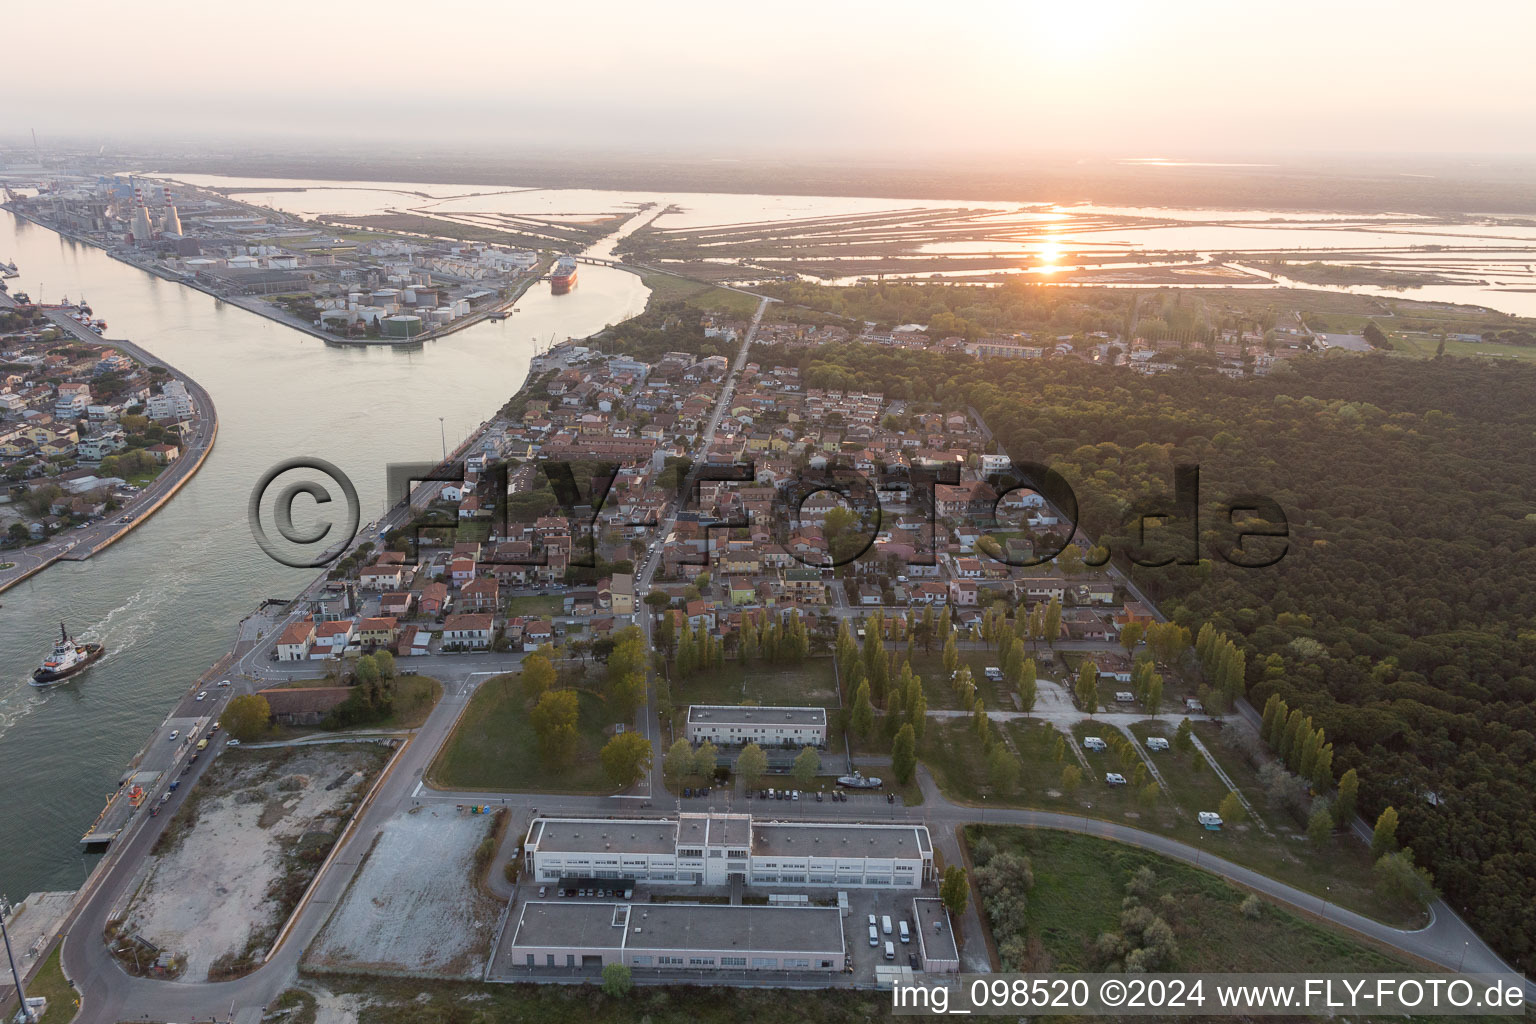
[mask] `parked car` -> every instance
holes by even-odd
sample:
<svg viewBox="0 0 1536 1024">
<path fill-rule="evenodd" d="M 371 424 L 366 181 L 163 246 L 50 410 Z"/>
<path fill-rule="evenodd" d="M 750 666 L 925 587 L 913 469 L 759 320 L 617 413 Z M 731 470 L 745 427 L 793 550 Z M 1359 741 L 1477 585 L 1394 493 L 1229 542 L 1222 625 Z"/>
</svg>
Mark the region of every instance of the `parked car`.
<svg viewBox="0 0 1536 1024">
<path fill-rule="evenodd" d="M 538 896 L 543 899 L 547 894 L 547 886 L 541 886 L 538 891 Z"/>
<path fill-rule="evenodd" d="M 1125 785 L 1126 781 L 1125 777 L 1119 773 L 1106 773 L 1105 780 L 1108 785 Z"/>
</svg>

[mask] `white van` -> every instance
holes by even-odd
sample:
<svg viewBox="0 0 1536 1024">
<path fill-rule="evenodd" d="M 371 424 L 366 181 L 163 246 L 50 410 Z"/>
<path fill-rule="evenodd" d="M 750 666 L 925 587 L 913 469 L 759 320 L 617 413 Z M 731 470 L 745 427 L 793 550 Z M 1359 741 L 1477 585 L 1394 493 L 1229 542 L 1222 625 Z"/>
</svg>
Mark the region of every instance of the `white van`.
<svg viewBox="0 0 1536 1024">
<path fill-rule="evenodd" d="M 890 941 L 886 941 L 884 945 L 885 949 L 885 960 L 895 960 L 895 951 L 893 943 Z"/>
<path fill-rule="evenodd" d="M 883 934 L 887 936 L 891 936 L 893 929 L 893 925 L 890 916 L 884 915 L 881 920 Z"/>
<path fill-rule="evenodd" d="M 905 944 L 910 943 L 910 935 L 907 920 L 903 919 L 898 922 L 900 938 L 901 943 Z"/>
<path fill-rule="evenodd" d="M 879 944 L 879 940 L 877 927 L 872 923 L 868 928 L 869 936 L 869 945 L 876 948 Z"/>
</svg>

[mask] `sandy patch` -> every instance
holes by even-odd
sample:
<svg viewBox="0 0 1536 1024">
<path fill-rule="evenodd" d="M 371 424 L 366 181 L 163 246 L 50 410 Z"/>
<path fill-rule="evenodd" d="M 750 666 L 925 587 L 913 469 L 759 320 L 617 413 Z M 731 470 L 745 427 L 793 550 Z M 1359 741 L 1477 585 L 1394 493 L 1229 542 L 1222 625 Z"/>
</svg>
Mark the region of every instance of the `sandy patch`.
<svg viewBox="0 0 1536 1024">
<path fill-rule="evenodd" d="M 427 806 L 397 815 L 381 829 L 360 872 L 304 959 L 309 966 L 408 972 L 457 977 L 479 977 L 485 968 L 492 932 L 503 906 L 476 885 L 475 850 L 492 829 L 493 816 L 467 814 L 449 806 Z"/>
<path fill-rule="evenodd" d="M 136 934 L 185 960 L 182 980 L 205 981 L 214 962 L 225 956 L 236 957 L 270 942 L 297 895 L 308 882 L 387 752 L 375 746 L 342 745 L 225 752 L 203 780 L 156 851 L 146 882 L 130 906 L 123 931 Z"/>
</svg>

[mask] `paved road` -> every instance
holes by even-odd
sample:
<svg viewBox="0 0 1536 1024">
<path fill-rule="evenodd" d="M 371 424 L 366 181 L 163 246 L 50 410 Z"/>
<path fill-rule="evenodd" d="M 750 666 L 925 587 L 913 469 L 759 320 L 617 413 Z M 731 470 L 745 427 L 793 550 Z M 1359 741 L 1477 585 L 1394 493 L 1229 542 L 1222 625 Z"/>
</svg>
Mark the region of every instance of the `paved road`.
<svg viewBox="0 0 1536 1024">
<path fill-rule="evenodd" d="M 299 958 L 352 878 L 368 845 L 392 816 L 416 802 L 499 802 L 515 815 L 511 835 L 534 813 L 621 815 L 679 809 L 705 810 L 724 798 L 722 794 L 691 800 L 661 796 L 661 734 L 653 687 L 643 715 L 656 752 L 651 778 L 633 794 L 617 797 L 571 796 L 438 791 L 425 786 L 421 774 L 450 732 L 479 681 L 512 665 L 491 664 L 496 655 L 433 657 L 431 672 L 445 683 L 444 698 L 396 758 L 317 879 L 292 928 L 263 967 L 243 980 L 212 984 L 187 984 L 131 978 L 119 969 L 100 940 L 107 915 L 132 882 L 156 837 L 172 815 L 142 819 L 112 852 L 113 861 L 94 877 L 78 906 L 64 946 L 64 966 L 84 996 L 80 1024 L 109 1023 L 148 1015 L 151 1019 L 216 1018 L 255 1024 L 264 1006 L 295 980 Z M 906 820 L 926 823 L 951 860 L 958 856 L 955 828 L 976 821 L 1067 830 L 1122 842 L 1200 867 L 1423 960 L 1471 972 L 1506 972 L 1510 970 L 1449 907 L 1437 903 L 1430 926 L 1414 931 L 1399 930 L 1324 902 L 1313 895 L 1168 837 L 1105 821 L 1046 811 L 961 806 L 943 797 L 926 771 L 919 773 L 925 803 L 915 809 L 856 794 L 848 803 L 774 802 L 771 815 L 816 820 Z M 281 629 L 280 623 L 257 639 L 242 640 L 236 651 L 234 672 L 263 679 L 275 671 L 267 655 Z M 701 452 L 712 437 L 767 301 L 755 315 L 707 429 L 701 436 Z M 967 968 L 986 969 L 977 955 L 980 924 L 973 907 L 962 927 L 971 938 Z M 637 568 L 637 594 L 645 594 L 658 566 L 659 542 Z M 378 527 L 400 524 L 406 510 L 396 507 Z M 656 538 L 663 539 L 675 520 L 675 506 Z M 379 528 L 357 539 L 378 539 Z M 421 668 L 429 659 L 417 658 L 410 667 Z M 648 632 L 650 615 L 640 615 Z M 242 680 L 236 691 L 253 685 Z M 1536 999 L 1536 983 L 1527 988 Z"/>
</svg>

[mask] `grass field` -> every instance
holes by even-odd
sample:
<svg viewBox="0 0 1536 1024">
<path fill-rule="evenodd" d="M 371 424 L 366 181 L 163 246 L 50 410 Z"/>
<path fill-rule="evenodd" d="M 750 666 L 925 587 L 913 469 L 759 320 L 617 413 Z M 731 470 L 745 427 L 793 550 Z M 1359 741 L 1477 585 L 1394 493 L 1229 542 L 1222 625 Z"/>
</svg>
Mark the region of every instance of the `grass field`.
<svg viewBox="0 0 1536 1024">
<path fill-rule="evenodd" d="M 823 989 L 805 991 L 768 988 L 754 989 L 709 985 L 645 986 L 619 998 L 604 995 L 595 974 L 590 985 L 484 984 L 374 978 L 327 979 L 342 991 L 354 992 L 370 1004 L 363 1018 L 371 1024 L 441 1024 L 445 1021 L 580 1021 L 584 1024 L 749 1024 L 766 1021 L 794 1021 L 798 1024 L 861 1024 L 866 1021 L 892 1019 L 890 995 L 882 992 Z"/>
<path fill-rule="evenodd" d="M 979 695 L 987 709 L 1013 711 L 1018 709 L 1013 694 L 1002 681 L 987 680 L 985 668 L 998 666 L 999 659 L 996 650 L 971 651 L 959 651 L 961 662 L 969 666 Z M 942 653 L 938 651 L 927 655 L 919 649 L 913 654 L 912 669 L 923 679 L 924 693 L 931 709 L 956 709 L 958 705 L 957 697 L 944 673 Z"/>
<path fill-rule="evenodd" d="M 54 949 L 32 980 L 25 985 L 28 998 L 42 997 L 47 999 L 47 1010 L 40 1019 L 40 1024 L 68 1024 L 78 1013 L 77 994 L 63 974 L 60 959 L 61 944 L 55 944 Z M 14 1009 L 16 1005 L 13 991 L 3 1006 Z M 11 983 L 7 972 L 6 983 Z M 11 1020 L 8 1013 L 4 1019 Z"/>
<path fill-rule="evenodd" d="M 663 303 L 681 301 L 690 307 L 742 317 L 751 317 L 760 303 L 754 296 L 663 272 L 643 271 L 640 275 L 643 283 L 652 290 L 647 309 Z"/>
<path fill-rule="evenodd" d="M 507 615 L 512 616 L 537 616 L 550 617 L 563 613 L 563 600 L 557 595 L 521 595 L 512 597 L 507 603 Z"/>
<path fill-rule="evenodd" d="M 727 660 L 721 669 L 695 673 L 687 679 L 672 681 L 671 691 L 675 705 L 704 704 L 735 705 L 753 703 L 764 705 L 789 705 L 835 707 L 838 703 L 832 658 L 805 658 L 800 664 L 743 663 L 737 660 Z"/>
<path fill-rule="evenodd" d="M 578 744 L 566 764 L 552 768 L 540 759 L 538 743 L 515 675 L 508 674 L 488 680 L 477 690 L 452 734 L 427 771 L 428 783 L 446 789 L 579 793 L 605 793 L 613 791 L 603 772 L 597 753 L 608 739 L 604 731 L 611 724 L 602 699 L 589 691 L 579 690 Z"/>
<path fill-rule="evenodd" d="M 1491 358 L 1518 361 L 1536 361 L 1536 348 L 1486 342 L 1470 342 L 1447 339 L 1445 346 L 1445 355 L 1469 358 Z M 1406 356 L 1425 359 L 1434 357 L 1439 343 L 1437 338 L 1418 334 L 1393 334 L 1389 332 L 1389 337 L 1393 344 L 1395 353 Z"/>
<path fill-rule="evenodd" d="M 1085 971 L 1100 967 L 1090 948 L 1101 933 L 1117 931 L 1127 882 L 1139 868 L 1148 867 L 1156 878 L 1142 902 L 1172 925 L 1178 950 L 1167 970 L 1224 972 L 1359 971 L 1408 970 L 1408 965 L 1351 937 L 1309 920 L 1288 909 L 1264 900 L 1257 916 L 1246 916 L 1239 910 L 1248 893 L 1205 871 L 1118 843 L 1073 833 L 1010 827 L 972 825 L 965 830 L 969 845 L 985 835 L 998 849 L 1030 857 L 1035 884 L 1028 894 L 1026 922 L 1032 956 L 1023 969 Z"/>
<path fill-rule="evenodd" d="M 1219 832 L 1206 831 L 1195 818 L 1200 810 L 1217 810 L 1228 789 L 1203 761 L 1196 767 L 1195 754 L 1181 755 L 1173 751 L 1149 754 L 1166 784 L 1155 802 L 1147 803 L 1136 784 L 1109 786 L 1104 774 L 1114 771 L 1133 781 L 1139 756 L 1127 764 L 1112 749 L 1098 754 L 1084 750 L 1090 769 L 1075 792 L 1064 791 L 1062 776 L 1065 765 L 1081 765 L 1069 750 L 1059 762 L 1055 757 L 1056 728 L 1043 723 L 1015 719 L 1000 726 L 1021 759 L 1020 783 L 1012 794 L 993 793 L 988 783 L 985 759 L 973 742 L 968 720 L 930 729 L 919 753 L 947 797 L 977 806 L 1026 807 L 1083 815 L 1163 834 L 1259 871 L 1327 900 L 1401 928 L 1422 925 L 1425 916 L 1418 910 L 1384 901 L 1375 893 L 1368 848 L 1341 834 L 1319 848 L 1294 829 L 1280 828 L 1272 836 L 1250 822 L 1233 823 Z M 1213 737 L 1201 736 L 1267 822 L 1282 820 L 1280 810 L 1271 807 L 1252 769 L 1244 766 Z M 1144 741 L 1149 734 L 1172 737 L 1177 720 L 1164 719 L 1134 723 L 1131 730 Z M 1079 741 L 1093 734 L 1109 740 L 1117 730 L 1104 721 L 1076 723 L 1071 732 Z"/>
<path fill-rule="evenodd" d="M 394 698 L 394 712 L 389 718 L 368 728 L 389 728 L 410 729 L 419 727 L 426 719 L 442 695 L 444 686 L 436 679 L 425 676 L 397 676 L 393 682 Z"/>
</svg>

